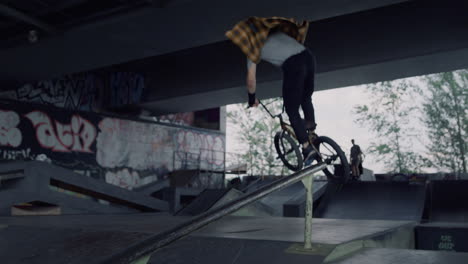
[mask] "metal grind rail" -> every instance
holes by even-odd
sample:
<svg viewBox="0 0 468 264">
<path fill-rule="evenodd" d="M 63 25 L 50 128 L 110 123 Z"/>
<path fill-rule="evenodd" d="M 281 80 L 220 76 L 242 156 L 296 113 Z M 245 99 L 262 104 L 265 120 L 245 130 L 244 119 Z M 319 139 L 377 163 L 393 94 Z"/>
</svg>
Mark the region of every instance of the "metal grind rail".
<svg viewBox="0 0 468 264">
<path fill-rule="evenodd" d="M 206 212 L 165 232 L 151 236 L 144 240 L 134 244 L 124 250 L 113 255 L 99 262 L 103 264 L 119 264 L 142 263 L 146 263 L 156 250 L 177 240 L 204 226 L 236 211 L 244 206 L 264 197 L 273 192 L 293 184 L 299 181 L 303 181 L 308 192 L 307 199 L 305 226 L 305 249 L 310 248 L 311 242 L 312 206 L 312 195 L 308 193 L 312 192 L 312 175 L 326 168 L 326 163 L 321 163 L 309 167 L 258 189 L 237 199 Z"/>
</svg>

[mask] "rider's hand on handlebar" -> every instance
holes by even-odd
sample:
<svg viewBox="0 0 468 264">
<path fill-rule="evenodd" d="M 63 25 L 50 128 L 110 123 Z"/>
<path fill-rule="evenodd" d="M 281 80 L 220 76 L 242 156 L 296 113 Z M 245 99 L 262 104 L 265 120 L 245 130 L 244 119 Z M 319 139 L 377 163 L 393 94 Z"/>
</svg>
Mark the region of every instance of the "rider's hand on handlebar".
<svg viewBox="0 0 468 264">
<path fill-rule="evenodd" d="M 248 105 L 249 109 L 251 107 L 258 107 L 259 104 L 259 100 L 257 99 L 256 98 L 254 104 L 249 105 L 251 104 Z"/>
<path fill-rule="evenodd" d="M 252 93 L 248 92 L 248 108 L 253 107 L 257 107 L 259 103 L 259 101 L 256 97 L 255 93 Z"/>
</svg>

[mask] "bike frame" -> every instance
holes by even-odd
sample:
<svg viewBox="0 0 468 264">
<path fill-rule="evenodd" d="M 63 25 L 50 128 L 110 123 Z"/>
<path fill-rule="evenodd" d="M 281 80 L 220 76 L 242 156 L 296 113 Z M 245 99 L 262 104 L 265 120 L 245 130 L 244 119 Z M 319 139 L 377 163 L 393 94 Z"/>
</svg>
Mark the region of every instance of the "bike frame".
<svg viewBox="0 0 468 264">
<path fill-rule="evenodd" d="M 338 152 L 342 152 L 341 147 L 336 148 L 332 146 L 330 146 L 335 152 L 331 155 L 327 155 L 327 159 L 326 157 L 325 160 L 323 154 L 319 151 L 318 146 L 321 143 L 315 141 L 321 138 L 314 132 L 308 132 L 308 138 L 309 142 L 312 147 L 318 153 L 318 157 L 313 158 L 319 162 L 324 162 L 327 164 L 332 164 L 339 156 Z M 292 126 L 284 121 L 282 115 L 285 110 L 284 104 L 281 113 L 276 115 L 272 114 L 265 104 L 258 100 L 259 103 L 265 110 L 273 119 L 278 118 L 280 121 L 281 128 L 283 132 L 289 133 L 289 135 L 293 137 L 297 142 L 298 140 L 295 134 Z M 343 162 L 347 164 L 346 157 L 344 157 L 343 161 L 340 157 L 340 162 Z M 333 141 L 334 145 L 339 145 L 331 139 L 326 137 L 323 138 Z M 325 144 L 325 149 L 331 150 L 326 145 Z"/>
<path fill-rule="evenodd" d="M 259 100 L 259 103 L 273 119 L 277 117 L 280 121 L 280 125 L 282 130 L 288 132 L 293 138 L 297 140 L 297 138 L 291 125 L 287 123 L 283 120 L 282 114 L 283 114 L 285 109 L 283 105 L 282 109 L 283 109 L 281 113 L 276 115 L 273 115 L 265 105 Z"/>
</svg>

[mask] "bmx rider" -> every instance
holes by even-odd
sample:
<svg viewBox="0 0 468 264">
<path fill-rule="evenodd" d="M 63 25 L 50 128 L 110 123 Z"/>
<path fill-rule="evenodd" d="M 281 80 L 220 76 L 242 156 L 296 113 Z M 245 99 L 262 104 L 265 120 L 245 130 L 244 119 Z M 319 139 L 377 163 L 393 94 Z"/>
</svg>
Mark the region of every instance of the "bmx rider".
<svg viewBox="0 0 468 264">
<path fill-rule="evenodd" d="M 312 133 L 316 128 L 314 109 L 311 98 L 314 91 L 315 64 L 315 57 L 311 50 L 303 45 L 309 24 L 308 20 L 300 23 L 292 19 L 277 17 L 265 18 L 251 17 L 238 23 L 230 30 L 226 32 L 226 36 L 243 51 L 247 58 L 247 76 L 248 102 L 249 106 L 257 107 L 259 103 L 256 97 L 256 72 L 257 64 L 262 60 L 282 69 L 283 74 L 282 95 L 285 109 L 298 140 L 301 145 L 305 165 L 309 165 L 317 154 L 309 141 L 308 133 Z M 299 106 L 304 111 L 304 120 L 300 117 Z"/>
</svg>

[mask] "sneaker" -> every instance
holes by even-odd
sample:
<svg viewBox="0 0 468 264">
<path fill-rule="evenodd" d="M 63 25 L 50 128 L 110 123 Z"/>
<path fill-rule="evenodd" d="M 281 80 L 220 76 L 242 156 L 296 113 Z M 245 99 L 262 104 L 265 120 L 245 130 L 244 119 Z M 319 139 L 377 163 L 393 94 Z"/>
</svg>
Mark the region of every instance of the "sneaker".
<svg viewBox="0 0 468 264">
<path fill-rule="evenodd" d="M 313 161 L 314 160 L 318 157 L 316 150 L 310 145 L 304 149 L 302 149 L 303 158 L 304 162 L 304 166 L 309 166 Z"/>
<path fill-rule="evenodd" d="M 314 140 L 318 137 L 316 133 L 315 134 L 315 130 L 310 129 L 306 129 L 306 132 L 308 136 L 309 142 L 314 142 Z"/>
</svg>

